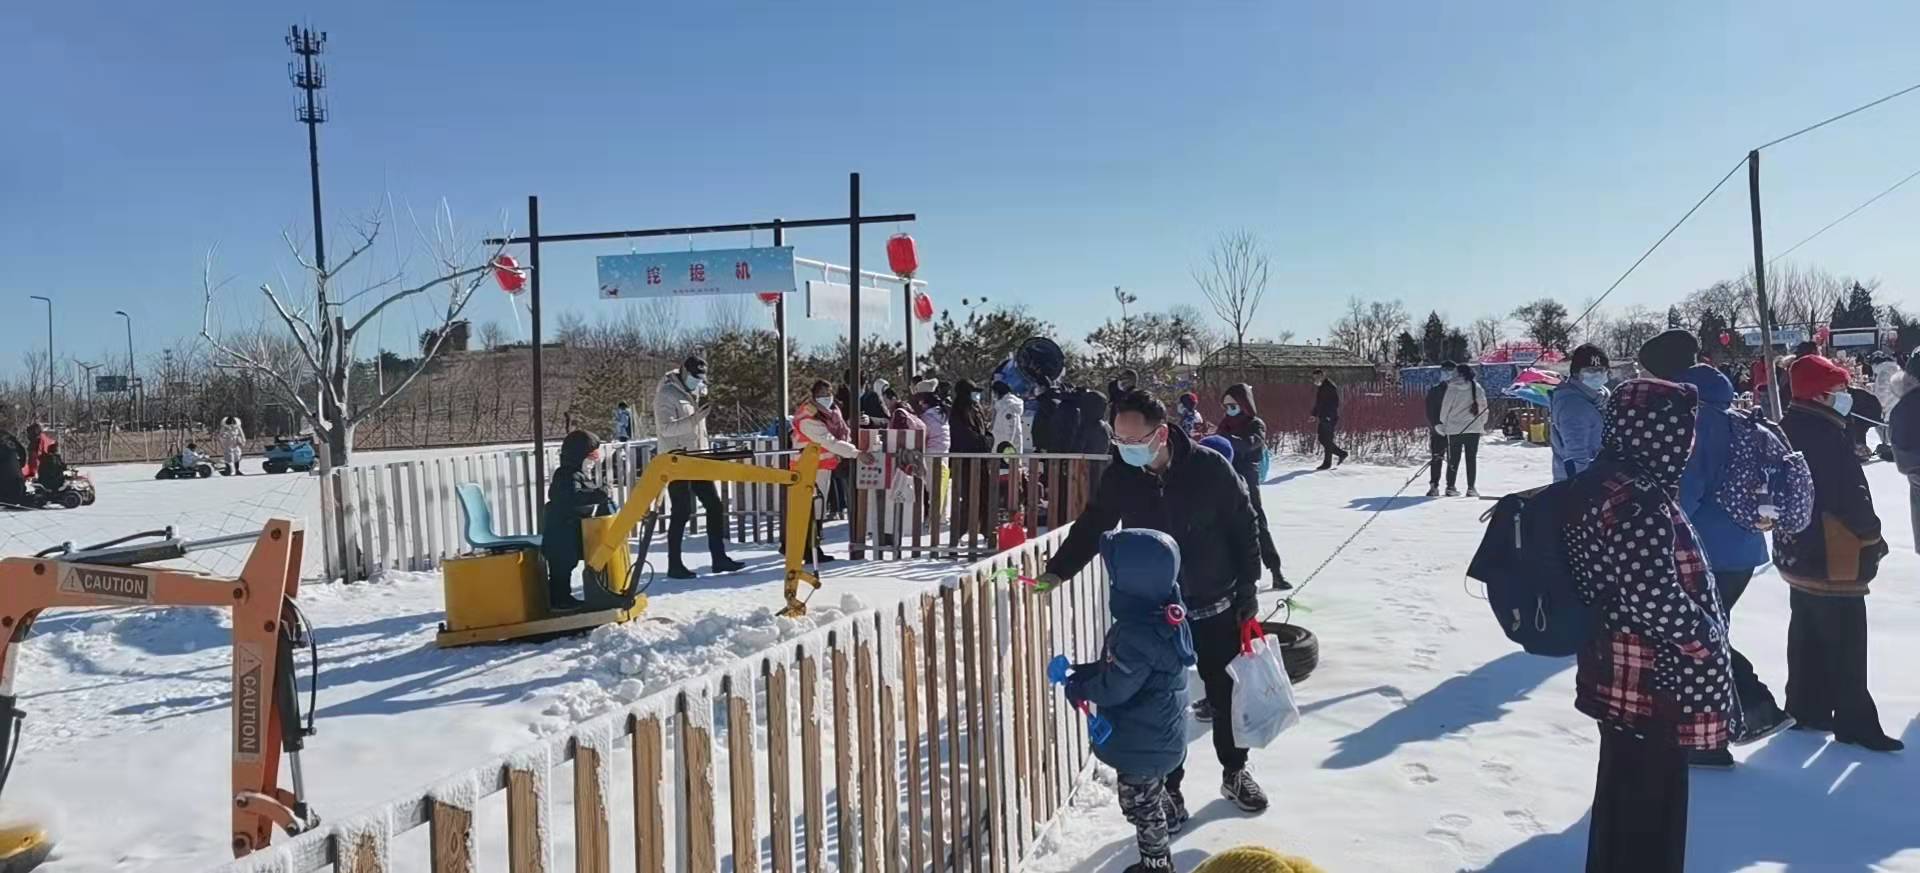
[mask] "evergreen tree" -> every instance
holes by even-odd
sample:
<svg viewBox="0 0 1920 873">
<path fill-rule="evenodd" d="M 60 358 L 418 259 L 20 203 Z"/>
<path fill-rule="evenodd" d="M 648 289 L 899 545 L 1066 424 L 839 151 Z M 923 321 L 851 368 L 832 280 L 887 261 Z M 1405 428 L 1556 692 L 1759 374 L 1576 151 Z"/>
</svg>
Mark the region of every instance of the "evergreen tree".
<svg viewBox="0 0 1920 873">
<path fill-rule="evenodd" d="M 1407 331 L 1401 331 L 1396 338 L 1395 364 L 1402 367 L 1418 365 L 1424 360 L 1421 344 Z"/>
<path fill-rule="evenodd" d="M 1420 348 L 1424 361 L 1439 361 L 1446 357 L 1444 349 L 1447 335 L 1447 328 L 1441 316 L 1435 311 L 1431 311 L 1424 323 L 1420 340 Z"/>
<path fill-rule="evenodd" d="M 1683 326 L 1683 319 L 1678 305 L 1670 305 L 1667 315 L 1667 328 L 1670 329 L 1678 328 Z"/>
<path fill-rule="evenodd" d="M 1457 363 L 1470 361 L 1471 355 L 1469 349 L 1469 339 L 1464 332 L 1456 328 L 1448 331 L 1446 335 L 1442 355 L 1437 359 L 1444 360 L 1452 360 Z"/>
</svg>

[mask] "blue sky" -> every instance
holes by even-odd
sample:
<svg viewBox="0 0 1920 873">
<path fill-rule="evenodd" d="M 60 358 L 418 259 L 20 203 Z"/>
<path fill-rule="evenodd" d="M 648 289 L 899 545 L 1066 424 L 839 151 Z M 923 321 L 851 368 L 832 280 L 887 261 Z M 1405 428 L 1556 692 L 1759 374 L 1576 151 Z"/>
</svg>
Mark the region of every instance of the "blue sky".
<svg viewBox="0 0 1920 873">
<path fill-rule="evenodd" d="M 1153 308 L 1199 300 L 1187 271 L 1221 230 L 1247 228 L 1266 240 L 1276 271 L 1256 332 L 1321 336 L 1347 297 L 1400 298 L 1418 315 L 1433 307 L 1463 321 L 1545 294 L 1576 306 L 1597 293 L 1749 147 L 1920 78 L 1911 45 L 1920 7 L 1911 3 L 1698 2 L 1226 3 L 610 3 L 526 4 L 333 2 L 302 11 L 274 3 L 128 4 L 74 0 L 14 8 L 1 41 L 0 234 L 6 253 L 0 338 L 18 350 L 45 343 L 38 293 L 56 298 L 62 358 L 123 355 L 118 307 L 134 313 L 142 355 L 198 332 L 200 259 L 217 242 L 230 327 L 258 316 L 252 287 L 291 271 L 279 231 L 308 236 L 305 134 L 293 119 L 282 33 L 304 14 L 329 33 L 331 122 L 322 129 L 324 195 L 336 223 L 389 201 L 429 222 L 441 197 L 475 236 L 507 219 L 523 230 L 525 195 L 539 193 L 548 232 L 843 215 L 847 171 L 861 170 L 869 212 L 914 211 L 924 273 L 942 304 L 967 296 L 1024 302 L 1077 338 L 1113 311 L 1109 289 L 1122 284 Z M 1777 252 L 1920 166 L 1920 92 L 1766 153 L 1768 239 Z M 1744 185 L 1730 185 L 1609 301 L 1660 305 L 1750 264 Z M 1882 278 L 1896 303 L 1920 280 L 1920 252 L 1909 242 L 1920 199 L 1914 184 L 1795 254 L 1795 261 Z M 594 314 L 616 305 L 594 297 L 593 257 L 627 245 L 573 244 L 546 250 L 548 306 Z M 790 237 L 804 257 L 844 259 L 845 231 L 819 229 Z M 385 341 L 405 345 L 432 316 L 419 306 L 393 310 Z M 489 290 L 471 315 L 512 323 L 501 294 Z M 892 227 L 871 227 L 863 237 L 872 264 Z M 697 240 L 704 248 L 748 244 L 743 235 Z"/>
</svg>

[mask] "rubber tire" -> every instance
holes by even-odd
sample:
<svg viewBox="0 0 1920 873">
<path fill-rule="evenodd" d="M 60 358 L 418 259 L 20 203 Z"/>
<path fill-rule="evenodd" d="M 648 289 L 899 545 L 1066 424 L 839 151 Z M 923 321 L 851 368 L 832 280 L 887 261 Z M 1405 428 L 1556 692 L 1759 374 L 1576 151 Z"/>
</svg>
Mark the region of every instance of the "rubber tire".
<svg viewBox="0 0 1920 873">
<path fill-rule="evenodd" d="M 97 497 L 96 493 L 89 491 L 84 494 L 82 500 L 82 505 L 91 505 L 95 503 Z"/>
<path fill-rule="evenodd" d="M 210 478 L 213 474 L 213 468 L 209 465 L 202 465 L 196 468 L 199 478 Z"/>
<path fill-rule="evenodd" d="M 80 493 L 73 491 L 67 491 L 57 495 L 56 502 L 63 507 L 69 509 L 76 509 L 84 504 L 84 499 Z"/>
<path fill-rule="evenodd" d="M 1311 631 L 1300 626 L 1278 622 L 1264 622 L 1261 627 L 1264 633 L 1276 637 L 1281 649 L 1282 660 L 1291 681 L 1298 683 L 1309 677 L 1317 668 L 1319 661 L 1319 647 L 1317 638 Z"/>
<path fill-rule="evenodd" d="M 263 465 L 264 472 L 271 474 L 284 473 L 290 468 L 283 462 L 275 460 L 268 460 Z"/>
</svg>

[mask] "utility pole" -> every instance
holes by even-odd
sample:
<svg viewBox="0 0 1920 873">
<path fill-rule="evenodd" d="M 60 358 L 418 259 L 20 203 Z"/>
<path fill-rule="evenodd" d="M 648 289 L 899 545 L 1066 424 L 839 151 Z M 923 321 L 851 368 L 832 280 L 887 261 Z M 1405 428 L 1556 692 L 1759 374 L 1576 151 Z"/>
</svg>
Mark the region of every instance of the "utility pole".
<svg viewBox="0 0 1920 873">
<path fill-rule="evenodd" d="M 325 87 L 325 67 L 316 60 L 324 51 L 327 34 L 296 25 L 291 27 L 285 42 L 297 58 L 289 63 L 289 78 L 303 96 L 303 102 L 296 105 L 296 119 L 306 125 L 308 136 L 315 259 L 315 265 L 323 274 L 327 267 L 324 240 L 319 171 L 317 127 L 329 119 L 327 104 L 317 94 Z"/>
<path fill-rule="evenodd" d="M 41 300 L 47 307 L 47 352 L 48 358 L 47 381 L 47 393 L 48 425 L 57 424 L 58 418 L 55 403 L 55 368 L 53 320 L 53 302 L 49 297 L 41 295 L 30 295 L 31 299 Z"/>
<path fill-rule="evenodd" d="M 849 371 L 849 397 L 856 408 L 849 413 L 857 415 L 863 390 L 860 361 L 861 339 L 860 285 L 861 277 L 860 251 L 861 233 L 860 208 L 860 173 L 852 172 L 849 181 L 849 287 L 850 309 L 849 348 L 850 352 Z"/>
<path fill-rule="evenodd" d="M 1760 191 L 1759 149 L 1749 151 L 1748 159 L 1755 284 L 1757 314 L 1761 333 L 1762 357 L 1767 375 L 1769 412 L 1772 419 L 1778 422 L 1782 415 L 1779 379 L 1775 377 L 1773 343 L 1765 276 L 1766 261 L 1764 256 Z"/>
<path fill-rule="evenodd" d="M 129 426 L 133 427 L 135 418 L 134 381 L 135 368 L 131 327 L 131 316 L 123 310 L 116 310 L 114 314 L 125 318 L 127 343 L 127 382 L 125 386 L 128 400 L 128 412 Z"/>
<path fill-rule="evenodd" d="M 776 396 L 779 403 L 779 411 L 786 415 L 794 408 L 791 396 L 790 373 L 788 354 L 786 299 L 788 295 L 783 293 L 777 296 L 774 306 L 774 314 L 776 337 L 779 349 Z M 773 220 L 772 243 L 776 249 L 785 245 L 785 228 L 782 220 L 778 218 Z M 780 435 L 780 447 L 783 451 L 792 448 L 791 426 L 777 429 Z"/>
</svg>

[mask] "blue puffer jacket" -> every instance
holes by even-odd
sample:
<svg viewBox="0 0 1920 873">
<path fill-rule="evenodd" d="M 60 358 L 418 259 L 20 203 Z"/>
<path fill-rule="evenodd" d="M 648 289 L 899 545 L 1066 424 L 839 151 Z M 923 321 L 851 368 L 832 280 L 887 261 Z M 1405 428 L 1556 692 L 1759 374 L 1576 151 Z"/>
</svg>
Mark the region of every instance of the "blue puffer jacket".
<svg viewBox="0 0 1920 873">
<path fill-rule="evenodd" d="M 1602 412 L 1609 398 L 1605 390 L 1596 391 L 1587 387 L 1576 375 L 1565 381 L 1551 393 L 1549 403 L 1551 444 L 1554 482 L 1562 481 L 1583 470 L 1597 457 L 1601 448 L 1604 419 Z"/>
<path fill-rule="evenodd" d="M 1176 542 L 1164 533 L 1143 529 L 1123 529 L 1103 535 L 1100 550 L 1109 572 L 1114 623 L 1106 636 L 1101 661 L 1074 666 L 1065 686 L 1066 697 L 1075 703 L 1089 700 L 1112 726 L 1111 737 L 1094 748 L 1095 756 L 1125 776 L 1143 778 L 1162 778 L 1184 762 L 1186 743 L 1186 668 L 1196 662 L 1188 625 L 1169 622 L 1167 606 L 1181 603 L 1177 580 L 1180 558 Z"/>
<path fill-rule="evenodd" d="M 1732 434 L 1728 411 L 1735 394 L 1731 382 L 1711 365 L 1698 364 L 1683 372 L 1680 381 L 1695 386 L 1700 399 L 1694 449 L 1681 480 L 1679 504 L 1693 525 L 1711 570 L 1750 570 L 1768 562 L 1769 555 L 1764 535 L 1743 528 L 1733 521 L 1716 499 L 1731 455 L 1729 442 Z"/>
</svg>

